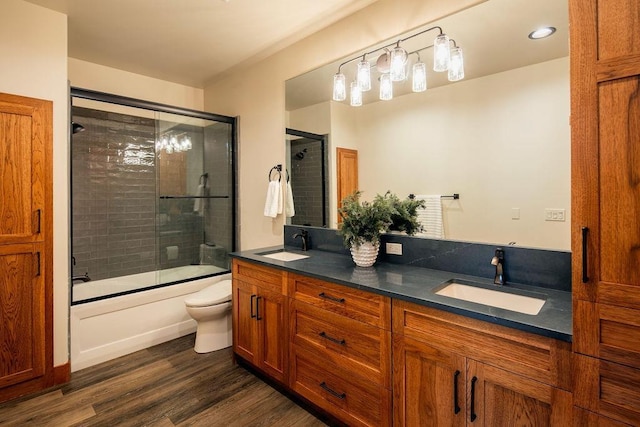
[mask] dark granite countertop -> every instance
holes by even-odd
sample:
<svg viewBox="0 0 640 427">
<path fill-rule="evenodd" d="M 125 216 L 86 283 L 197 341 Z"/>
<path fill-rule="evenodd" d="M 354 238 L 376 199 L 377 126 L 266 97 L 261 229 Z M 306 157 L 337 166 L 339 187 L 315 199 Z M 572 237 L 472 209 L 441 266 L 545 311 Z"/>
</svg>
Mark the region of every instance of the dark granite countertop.
<svg viewBox="0 0 640 427">
<path fill-rule="evenodd" d="M 311 250 L 304 252 L 287 248 L 287 252 L 298 253 L 309 256 L 308 258 L 292 261 L 282 261 L 259 255 L 282 250 L 282 246 L 243 251 L 232 253 L 232 257 L 313 277 L 419 304 L 440 309 L 462 315 L 565 341 L 572 342 L 572 293 L 546 288 L 526 285 L 510 284 L 500 287 L 493 284 L 493 278 L 484 278 L 443 271 L 405 265 L 378 262 L 373 267 L 367 268 L 356 267 L 350 256 L 317 250 Z M 471 282 L 485 288 L 546 299 L 545 304 L 536 316 L 434 294 L 444 283 L 453 279 Z"/>
</svg>

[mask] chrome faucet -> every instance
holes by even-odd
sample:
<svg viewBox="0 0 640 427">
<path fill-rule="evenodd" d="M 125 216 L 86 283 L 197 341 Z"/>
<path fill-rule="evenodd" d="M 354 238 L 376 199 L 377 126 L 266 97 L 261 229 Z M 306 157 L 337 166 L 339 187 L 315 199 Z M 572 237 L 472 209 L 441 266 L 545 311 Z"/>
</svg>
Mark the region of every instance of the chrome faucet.
<svg viewBox="0 0 640 427">
<path fill-rule="evenodd" d="M 492 265 L 496 266 L 496 270 L 494 280 L 494 284 L 501 285 L 505 285 L 506 281 L 504 275 L 504 250 L 501 248 L 496 248 L 494 257 L 492 258 L 491 263 Z"/>
<path fill-rule="evenodd" d="M 308 242 L 309 234 L 307 230 L 301 229 L 300 228 L 299 233 L 295 233 L 293 236 L 294 239 L 300 237 L 301 237 L 302 243 L 302 251 L 307 251 L 308 249 Z"/>
</svg>

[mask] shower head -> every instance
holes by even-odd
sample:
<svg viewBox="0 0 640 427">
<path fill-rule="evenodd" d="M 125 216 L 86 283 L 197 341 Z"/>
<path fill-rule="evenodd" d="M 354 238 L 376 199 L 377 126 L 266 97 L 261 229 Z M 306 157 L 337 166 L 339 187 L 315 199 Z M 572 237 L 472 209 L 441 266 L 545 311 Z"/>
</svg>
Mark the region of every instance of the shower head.
<svg viewBox="0 0 640 427">
<path fill-rule="evenodd" d="M 72 129 L 72 134 L 74 134 L 85 131 L 85 130 L 84 126 L 78 123 L 72 122 L 71 121 Z"/>
<path fill-rule="evenodd" d="M 304 159 L 305 155 L 306 152 L 307 154 L 307 148 L 306 148 L 301 151 L 295 154 L 296 159 L 300 160 Z"/>
</svg>

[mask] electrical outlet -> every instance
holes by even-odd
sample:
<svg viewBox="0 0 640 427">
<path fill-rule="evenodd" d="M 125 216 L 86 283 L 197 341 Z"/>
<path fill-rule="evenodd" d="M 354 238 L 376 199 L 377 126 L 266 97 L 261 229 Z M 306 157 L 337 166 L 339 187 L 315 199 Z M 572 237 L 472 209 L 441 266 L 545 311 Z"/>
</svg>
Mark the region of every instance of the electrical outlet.
<svg viewBox="0 0 640 427">
<path fill-rule="evenodd" d="M 398 255 L 402 255 L 402 244 L 400 243 L 386 243 L 386 253 L 389 254 Z"/>
<path fill-rule="evenodd" d="M 512 218 L 513 220 L 517 220 L 520 219 L 520 208 L 512 208 Z"/>
<path fill-rule="evenodd" d="M 564 222 L 565 220 L 565 209 L 560 209 L 546 208 L 545 211 L 545 221 L 555 221 Z"/>
</svg>

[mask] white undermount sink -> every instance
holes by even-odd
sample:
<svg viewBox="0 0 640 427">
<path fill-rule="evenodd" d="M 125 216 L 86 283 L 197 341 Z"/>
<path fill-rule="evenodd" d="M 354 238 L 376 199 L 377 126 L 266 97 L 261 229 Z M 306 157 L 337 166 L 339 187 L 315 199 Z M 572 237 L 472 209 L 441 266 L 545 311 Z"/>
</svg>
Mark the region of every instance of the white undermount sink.
<svg viewBox="0 0 640 427">
<path fill-rule="evenodd" d="M 307 258 L 310 256 L 290 252 L 282 251 L 275 252 L 266 254 L 258 254 L 260 255 L 269 258 L 282 261 L 293 261 Z"/>
<path fill-rule="evenodd" d="M 540 311 L 546 301 L 542 299 L 478 287 L 454 281 L 434 293 L 438 295 L 445 296 L 471 302 L 531 315 L 537 315 Z"/>
</svg>

